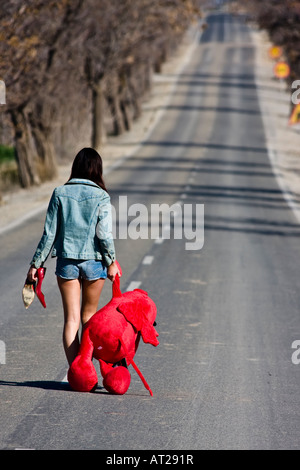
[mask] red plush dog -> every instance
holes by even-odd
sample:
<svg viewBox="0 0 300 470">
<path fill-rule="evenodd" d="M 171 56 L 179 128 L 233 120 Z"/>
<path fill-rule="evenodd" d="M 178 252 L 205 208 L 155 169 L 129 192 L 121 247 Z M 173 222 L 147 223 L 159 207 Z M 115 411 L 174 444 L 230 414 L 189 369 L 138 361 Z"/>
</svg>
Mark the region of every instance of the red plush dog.
<svg viewBox="0 0 300 470">
<path fill-rule="evenodd" d="M 127 366 L 131 364 L 140 377 L 152 397 L 153 393 L 134 362 L 133 358 L 137 350 L 140 338 L 156 347 L 159 343 L 157 339 L 158 334 L 154 327 L 157 310 L 155 304 L 145 291 L 138 289 L 121 294 L 119 276 L 116 276 L 112 290 L 113 294 L 110 302 L 97 312 L 93 316 L 85 325 L 79 352 L 68 371 L 68 381 L 73 390 L 84 392 L 90 392 L 96 388 L 98 381 L 97 373 L 92 362 L 93 357 L 99 360 L 101 373 L 103 378 L 103 386 L 112 394 L 124 394 L 128 390 L 131 378 Z"/>
</svg>

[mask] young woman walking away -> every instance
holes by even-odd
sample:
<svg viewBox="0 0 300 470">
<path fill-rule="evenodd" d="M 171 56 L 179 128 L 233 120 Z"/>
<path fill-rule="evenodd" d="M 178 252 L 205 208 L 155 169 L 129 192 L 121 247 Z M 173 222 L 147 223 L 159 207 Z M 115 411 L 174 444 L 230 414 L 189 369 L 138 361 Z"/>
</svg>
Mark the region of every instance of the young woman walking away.
<svg viewBox="0 0 300 470">
<path fill-rule="evenodd" d="M 76 156 L 73 163 L 70 178 L 66 184 L 55 189 L 50 200 L 46 216 L 43 235 L 32 258 L 31 265 L 27 276 L 29 281 L 33 282 L 37 281 L 37 269 L 43 265 L 52 250 L 52 257 L 57 257 L 56 272 L 57 280 L 62 299 L 64 314 L 63 343 L 69 366 L 73 361 L 79 351 L 79 338 L 78 333 L 81 321 L 83 326 L 97 310 L 102 289 L 106 278 L 114 281 L 116 275 L 120 273 L 115 262 L 115 250 L 112 232 L 112 219 L 110 199 L 102 177 L 103 170 L 101 157 L 93 148 L 84 148 Z"/>
</svg>

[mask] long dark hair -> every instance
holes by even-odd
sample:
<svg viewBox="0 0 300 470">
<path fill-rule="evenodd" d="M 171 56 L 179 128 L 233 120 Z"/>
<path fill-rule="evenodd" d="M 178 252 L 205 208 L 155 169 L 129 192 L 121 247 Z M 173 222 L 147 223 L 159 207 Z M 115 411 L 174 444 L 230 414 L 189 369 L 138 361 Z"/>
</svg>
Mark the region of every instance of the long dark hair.
<svg viewBox="0 0 300 470">
<path fill-rule="evenodd" d="M 92 181 L 98 185 L 103 189 L 107 191 L 102 175 L 103 169 L 102 159 L 98 152 L 92 148 L 84 148 L 79 151 L 74 160 L 72 165 L 71 174 L 69 180 L 73 178 L 87 179 Z"/>
</svg>

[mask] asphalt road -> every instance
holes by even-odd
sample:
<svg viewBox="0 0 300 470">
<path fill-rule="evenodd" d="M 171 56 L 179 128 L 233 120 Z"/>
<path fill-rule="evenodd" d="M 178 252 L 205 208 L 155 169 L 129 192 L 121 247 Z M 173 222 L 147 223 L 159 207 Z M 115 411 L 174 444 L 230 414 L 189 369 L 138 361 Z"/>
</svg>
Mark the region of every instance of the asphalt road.
<svg viewBox="0 0 300 470">
<path fill-rule="evenodd" d="M 193 209 L 194 240 L 189 216 L 185 219 L 183 239 L 166 239 L 159 243 L 152 238 L 149 229 L 147 239 L 116 239 L 116 245 L 119 261 L 124 271 L 120 287 L 125 290 L 135 283 L 148 292 L 158 306 L 157 327 L 160 343 L 157 348 L 141 343 L 135 360 L 154 392 L 152 399 L 131 367 L 132 383 L 126 395 L 119 397 L 109 395 L 100 385 L 93 395 L 72 392 L 63 380 L 68 369 L 61 344 L 62 310 L 54 272 L 54 261 L 50 259 L 44 287 L 47 305 L 44 311 L 37 301 L 26 311 L 22 305 L 21 291 L 29 261 L 41 235 L 44 214 L 0 237 L 1 282 L 0 287 L 0 339 L 6 347 L 5 364 L 0 364 L 0 449 L 20 449 L 190 450 L 205 449 L 300 449 L 300 366 L 292 362 L 292 343 L 300 338 L 299 254 L 300 250 L 300 229 L 278 186 L 269 162 L 254 75 L 254 51 L 248 27 L 241 18 L 218 12 L 208 18 L 209 27 L 202 35 L 191 59 L 179 77 L 174 94 L 160 121 L 139 151 L 108 174 L 107 180 L 117 212 L 120 207 L 120 196 L 124 196 L 133 213 L 121 230 L 137 234 L 153 221 L 149 215 L 154 204 L 180 204 L 174 220 L 189 207 Z M 201 244 L 201 212 L 195 212 L 204 205 L 204 245 Z M 101 305 L 110 299 L 111 285 L 107 283 Z M 143 213 L 134 212 L 138 207 L 131 204 L 143 204 Z"/>
</svg>

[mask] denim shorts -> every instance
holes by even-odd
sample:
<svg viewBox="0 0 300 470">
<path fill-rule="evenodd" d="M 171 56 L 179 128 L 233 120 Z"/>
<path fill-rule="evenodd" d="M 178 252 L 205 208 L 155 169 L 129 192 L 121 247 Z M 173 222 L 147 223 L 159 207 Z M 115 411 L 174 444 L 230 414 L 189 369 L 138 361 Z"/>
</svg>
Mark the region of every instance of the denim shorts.
<svg viewBox="0 0 300 470">
<path fill-rule="evenodd" d="M 80 279 L 91 281 L 99 279 L 107 279 L 107 268 L 103 264 L 101 260 L 81 260 L 65 258 L 57 258 L 56 269 L 55 274 L 60 277 L 67 280 Z"/>
</svg>

